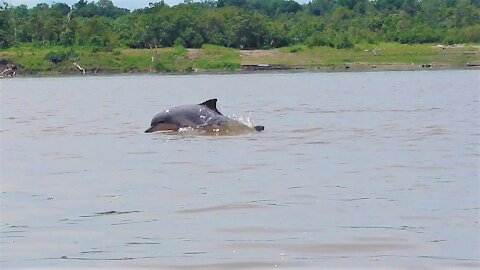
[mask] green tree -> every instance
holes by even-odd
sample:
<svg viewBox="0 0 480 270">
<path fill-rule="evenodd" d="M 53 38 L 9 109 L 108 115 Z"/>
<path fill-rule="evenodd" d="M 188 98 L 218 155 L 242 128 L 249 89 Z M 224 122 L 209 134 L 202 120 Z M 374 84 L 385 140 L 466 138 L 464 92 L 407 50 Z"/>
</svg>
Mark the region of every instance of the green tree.
<svg viewBox="0 0 480 270">
<path fill-rule="evenodd" d="M 335 0 L 312 0 L 307 6 L 310 13 L 318 16 L 322 16 L 331 13 L 335 5 Z"/>
<path fill-rule="evenodd" d="M 9 4 L 4 3 L 0 3 L 0 48 L 7 48 L 11 46 L 13 42 L 13 37 L 11 33 L 11 27 L 12 29 L 11 20 L 11 10 L 8 5 Z"/>
<path fill-rule="evenodd" d="M 474 5 L 471 0 L 459 0 L 456 7 L 456 26 L 459 27 L 465 27 L 477 24 L 478 25 L 480 21 L 480 13 L 479 8 Z"/>
<path fill-rule="evenodd" d="M 466 42 L 478 42 L 480 14 L 480 0 L 313 0 L 302 6 L 292 0 L 221 0 L 187 1 L 172 7 L 160 1 L 133 12 L 115 6 L 111 0 L 99 0 L 93 1 L 80 0 L 72 6 L 57 1 L 51 5 L 39 4 L 32 8 L 22 5 L 17 7 L 0 3 L 0 48 L 6 48 L 24 43 L 34 44 L 38 46 L 60 45 L 67 46 L 81 45 L 94 47 L 98 50 L 110 50 L 119 46 L 128 46 L 134 48 L 152 48 L 179 45 L 196 48 L 208 43 L 227 47 L 246 48 L 266 48 L 301 44 L 347 48 L 357 43 L 372 43 L 384 41 L 410 43 L 443 42 L 451 43 Z"/>
</svg>

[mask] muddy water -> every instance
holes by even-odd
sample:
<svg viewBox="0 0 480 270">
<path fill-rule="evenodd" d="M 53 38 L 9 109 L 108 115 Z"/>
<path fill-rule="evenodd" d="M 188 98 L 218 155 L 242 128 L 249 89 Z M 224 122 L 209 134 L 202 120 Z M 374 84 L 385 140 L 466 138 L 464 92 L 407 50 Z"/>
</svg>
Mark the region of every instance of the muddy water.
<svg viewBox="0 0 480 270">
<path fill-rule="evenodd" d="M 478 71 L 439 71 L 433 72 L 323 73 L 178 76 L 133 76 L 11 79 L 1 81 L 1 268 L 64 268 L 115 267 L 185 269 L 259 269 L 286 268 L 305 269 L 366 267 L 431 268 L 480 268 L 479 197 L 480 139 L 480 95 Z M 201 102 L 210 98 L 219 98 L 219 109 L 228 115 L 247 117 L 255 124 L 267 126 L 264 133 L 237 136 L 213 136 L 144 134 L 153 115 L 168 106 Z"/>
</svg>

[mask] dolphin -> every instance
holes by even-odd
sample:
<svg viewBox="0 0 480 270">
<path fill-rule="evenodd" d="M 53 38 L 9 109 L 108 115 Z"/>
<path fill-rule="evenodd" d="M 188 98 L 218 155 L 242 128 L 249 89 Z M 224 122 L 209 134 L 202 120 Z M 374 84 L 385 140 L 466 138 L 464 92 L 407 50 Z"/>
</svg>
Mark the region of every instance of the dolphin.
<svg viewBox="0 0 480 270">
<path fill-rule="evenodd" d="M 154 116 L 151 122 L 151 126 L 144 133 L 149 133 L 157 131 L 177 131 L 182 128 L 190 128 L 207 132 L 220 132 L 232 134 L 233 133 L 242 133 L 252 131 L 260 131 L 264 130 L 264 126 L 257 126 L 251 127 L 233 119 L 223 115 L 216 107 L 217 99 L 211 99 L 199 104 L 184 105 L 168 108 Z"/>
</svg>

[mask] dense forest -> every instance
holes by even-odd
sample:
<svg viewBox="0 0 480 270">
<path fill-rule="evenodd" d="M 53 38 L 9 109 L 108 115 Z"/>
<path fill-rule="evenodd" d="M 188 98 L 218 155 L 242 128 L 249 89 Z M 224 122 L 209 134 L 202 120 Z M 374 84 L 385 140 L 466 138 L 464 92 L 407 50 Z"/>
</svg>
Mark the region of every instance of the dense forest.
<svg viewBox="0 0 480 270">
<path fill-rule="evenodd" d="M 14 6 L 4 3 L 0 5 L 0 48 L 6 48 L 28 44 L 35 46 L 88 46 L 107 51 L 118 47 L 141 48 L 153 48 L 179 46 L 190 48 L 198 48 L 205 44 L 213 44 L 227 47 L 251 49 L 258 48 L 264 49 L 299 44 L 311 46 L 328 46 L 338 48 L 348 48 L 361 43 L 396 42 L 407 44 L 440 42 L 445 44 L 480 42 L 480 0 L 313 0 L 303 6 L 292 0 L 207 0 L 196 2 L 187 0 L 181 4 L 171 7 L 163 2 L 152 3 L 147 7 L 132 11 L 115 6 L 110 0 L 89 1 L 80 0 L 72 6 L 63 3 L 43 4 L 30 8 L 24 5 Z"/>
</svg>

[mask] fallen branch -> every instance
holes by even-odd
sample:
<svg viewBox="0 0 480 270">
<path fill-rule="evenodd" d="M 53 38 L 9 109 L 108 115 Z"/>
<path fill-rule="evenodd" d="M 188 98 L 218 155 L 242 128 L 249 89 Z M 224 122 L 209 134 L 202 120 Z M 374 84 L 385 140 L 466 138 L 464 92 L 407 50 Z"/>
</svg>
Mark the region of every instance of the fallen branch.
<svg viewBox="0 0 480 270">
<path fill-rule="evenodd" d="M 75 62 L 73 62 L 73 65 L 77 67 L 83 74 L 84 76 L 86 73 L 86 72 L 84 68 L 83 68 Z"/>
<path fill-rule="evenodd" d="M 3 76 L 4 74 L 12 70 L 12 68 L 9 68 L 5 69 L 2 73 L 1 71 L 0 76 L 4 77 Z"/>
</svg>

